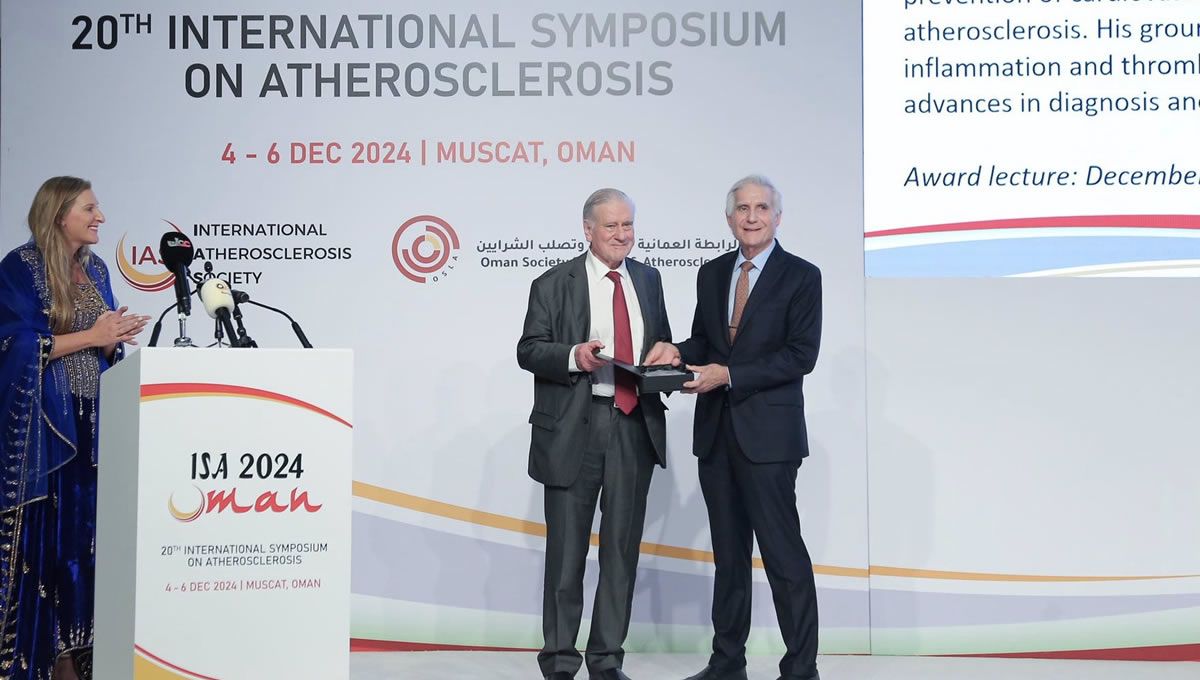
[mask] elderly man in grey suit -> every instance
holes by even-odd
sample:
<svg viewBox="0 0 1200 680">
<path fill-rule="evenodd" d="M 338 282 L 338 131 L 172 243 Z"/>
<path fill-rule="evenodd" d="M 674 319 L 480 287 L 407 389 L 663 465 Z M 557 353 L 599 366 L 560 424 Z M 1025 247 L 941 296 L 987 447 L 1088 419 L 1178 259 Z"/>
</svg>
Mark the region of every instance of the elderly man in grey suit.
<svg viewBox="0 0 1200 680">
<path fill-rule="evenodd" d="M 544 646 L 537 659 L 544 679 L 571 680 L 585 660 L 575 648 L 583 607 L 583 579 L 595 506 L 600 501 L 599 576 L 585 656 L 590 680 L 629 680 L 623 671 L 623 643 L 628 629 L 648 491 L 655 462 L 665 467 L 665 408 L 658 393 L 639 394 L 632 375 L 613 366 L 604 356 L 637 365 L 655 343 L 671 341 L 659 271 L 627 257 L 634 243 L 634 202 L 617 189 L 600 189 L 587 198 L 583 210 L 583 229 L 590 250 L 543 273 L 532 283 L 522 337 L 517 345 L 518 365 L 534 375 L 534 402 L 529 421 L 532 427 L 528 474 L 544 486 L 544 509 L 547 529 L 543 605 Z"/>
</svg>

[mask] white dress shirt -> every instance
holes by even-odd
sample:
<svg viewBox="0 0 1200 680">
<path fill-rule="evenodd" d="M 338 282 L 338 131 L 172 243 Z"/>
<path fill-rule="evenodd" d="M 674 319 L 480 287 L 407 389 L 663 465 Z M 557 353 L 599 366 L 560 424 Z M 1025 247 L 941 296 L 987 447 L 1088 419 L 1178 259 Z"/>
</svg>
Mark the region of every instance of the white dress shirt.
<svg viewBox="0 0 1200 680">
<path fill-rule="evenodd" d="M 589 250 L 585 260 L 585 267 L 590 307 L 590 329 L 589 340 L 599 340 L 605 345 L 600 353 L 613 358 L 616 352 L 613 307 L 614 282 L 606 276 L 610 269 Z M 644 340 L 644 324 L 637 295 L 624 260 L 616 270 L 620 275 L 630 323 L 633 359 L 635 365 L 640 363 L 640 354 Z M 615 394 L 613 367 L 610 363 L 592 372 L 592 394 L 598 396 L 611 397 Z M 569 370 L 576 373 L 580 370 L 576 362 L 574 347 L 569 356 Z"/>
</svg>

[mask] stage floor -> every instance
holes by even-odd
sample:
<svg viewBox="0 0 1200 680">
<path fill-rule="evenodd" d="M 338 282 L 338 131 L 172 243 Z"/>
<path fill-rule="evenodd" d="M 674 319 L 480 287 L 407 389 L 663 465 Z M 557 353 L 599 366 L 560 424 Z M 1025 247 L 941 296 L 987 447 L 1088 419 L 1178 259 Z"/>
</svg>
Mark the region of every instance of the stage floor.
<svg viewBox="0 0 1200 680">
<path fill-rule="evenodd" d="M 1200 677 L 1200 662 L 1134 662 L 860 656 L 821 656 L 818 663 L 823 680 L 1193 680 Z M 362 652 L 351 654 L 351 676 L 353 680 L 397 679 L 412 680 L 535 680 L 539 678 L 535 655 L 527 652 Z M 679 654 L 631 654 L 625 659 L 624 671 L 634 680 L 679 680 L 698 671 L 705 664 L 706 656 Z M 752 657 L 748 666 L 749 680 L 776 680 L 777 660 L 766 657 Z M 580 671 L 575 680 L 587 680 L 586 672 Z"/>
</svg>

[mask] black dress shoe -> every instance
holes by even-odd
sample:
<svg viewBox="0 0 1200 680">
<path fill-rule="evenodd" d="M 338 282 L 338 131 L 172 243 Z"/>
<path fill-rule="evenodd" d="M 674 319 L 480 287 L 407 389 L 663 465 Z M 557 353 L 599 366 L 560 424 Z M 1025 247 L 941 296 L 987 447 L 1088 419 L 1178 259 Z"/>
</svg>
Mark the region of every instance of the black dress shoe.
<svg viewBox="0 0 1200 680">
<path fill-rule="evenodd" d="M 819 672 L 814 672 L 814 674 L 803 679 L 804 680 L 820 680 Z M 786 680 L 782 676 L 776 680 Z"/>
<path fill-rule="evenodd" d="M 544 676 L 545 680 L 573 680 L 574 674 L 564 671 L 556 671 Z"/>
<path fill-rule="evenodd" d="M 632 680 L 619 669 L 607 669 L 600 671 L 591 673 L 588 680 Z"/>
<path fill-rule="evenodd" d="M 714 668 L 708 665 L 705 669 L 698 673 L 685 679 L 686 680 L 747 680 L 747 675 L 744 667 L 739 669 L 724 671 Z"/>
</svg>

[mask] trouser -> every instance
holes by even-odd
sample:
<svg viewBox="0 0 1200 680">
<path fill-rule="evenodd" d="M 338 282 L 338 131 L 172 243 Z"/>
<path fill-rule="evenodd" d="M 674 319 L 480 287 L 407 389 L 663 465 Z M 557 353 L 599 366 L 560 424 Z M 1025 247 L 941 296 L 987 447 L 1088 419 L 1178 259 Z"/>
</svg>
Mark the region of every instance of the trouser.
<svg viewBox="0 0 1200 680">
<path fill-rule="evenodd" d="M 583 609 L 583 579 L 597 499 L 602 513 L 599 532 L 599 578 L 593 606 L 591 627 L 586 648 L 586 665 L 591 672 L 622 667 L 624 652 L 622 645 L 628 629 L 648 492 L 654 465 L 653 447 L 639 407 L 628 417 L 612 406 L 612 400 L 594 397 L 590 415 L 589 440 L 579 476 L 569 487 L 544 487 L 545 513 L 547 529 L 543 611 L 544 648 L 537 657 L 544 676 L 556 671 L 577 672 L 584 660 L 575 648 Z"/>
<path fill-rule="evenodd" d="M 818 636 L 817 600 L 811 560 L 801 534 L 794 489 L 800 462 L 755 463 L 749 460 L 738 444 L 728 407 L 723 410 L 711 454 L 698 462 L 700 486 L 707 506 L 716 568 L 712 614 L 714 637 L 710 666 L 732 670 L 746 666 L 745 647 L 751 624 L 752 559 L 753 541 L 757 538 L 786 652 L 779 665 L 782 678 L 807 678 L 815 673 Z"/>
</svg>

